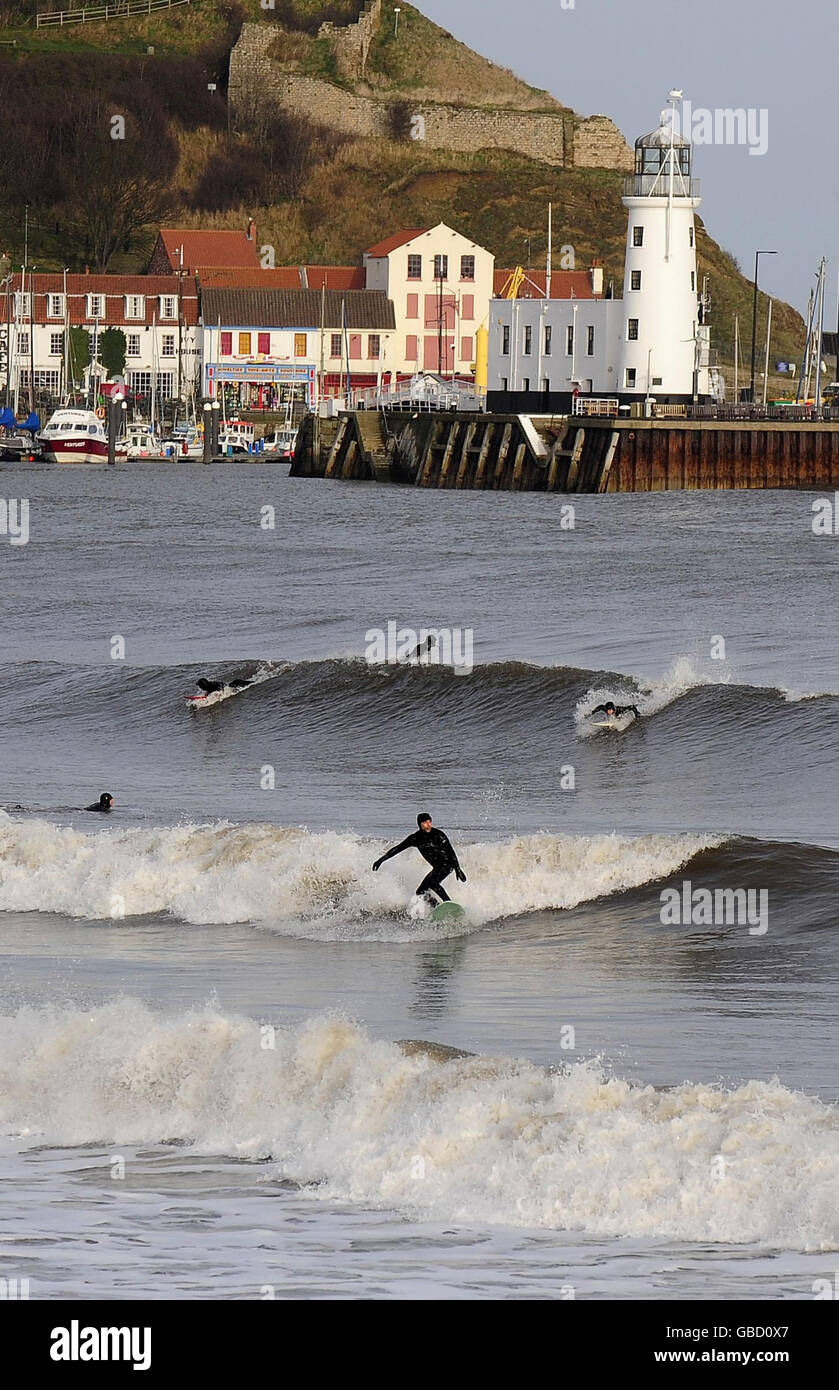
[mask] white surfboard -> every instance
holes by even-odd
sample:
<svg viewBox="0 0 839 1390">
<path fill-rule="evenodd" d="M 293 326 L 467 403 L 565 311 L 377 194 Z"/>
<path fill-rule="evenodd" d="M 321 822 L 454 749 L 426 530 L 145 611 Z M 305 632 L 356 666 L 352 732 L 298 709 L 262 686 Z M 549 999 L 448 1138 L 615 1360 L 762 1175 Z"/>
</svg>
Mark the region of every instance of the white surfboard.
<svg viewBox="0 0 839 1390">
<path fill-rule="evenodd" d="M 225 686 L 220 690 L 209 693 L 201 693 L 194 695 L 185 696 L 188 707 L 192 710 L 198 710 L 207 708 L 241 694 L 253 687 L 249 685 L 244 687 Z"/>
</svg>

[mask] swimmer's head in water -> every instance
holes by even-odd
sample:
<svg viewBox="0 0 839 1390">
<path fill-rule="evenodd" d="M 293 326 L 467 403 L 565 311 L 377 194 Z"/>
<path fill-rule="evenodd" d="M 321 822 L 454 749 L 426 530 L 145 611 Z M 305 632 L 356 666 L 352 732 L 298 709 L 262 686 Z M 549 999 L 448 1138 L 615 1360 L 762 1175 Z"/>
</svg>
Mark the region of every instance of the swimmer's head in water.
<svg viewBox="0 0 839 1390">
<path fill-rule="evenodd" d="M 426 813 L 420 813 L 417 817 L 417 823 L 420 828 L 424 830 L 430 829 L 432 824 L 432 818 L 430 814 Z"/>
<path fill-rule="evenodd" d="M 110 793 L 104 792 L 100 794 L 99 803 L 101 807 L 109 809 L 113 806 L 114 802 L 113 796 Z"/>
<path fill-rule="evenodd" d="M 611 715 L 616 712 L 616 707 L 612 702 L 608 702 L 605 707 L 607 713 Z"/>
</svg>

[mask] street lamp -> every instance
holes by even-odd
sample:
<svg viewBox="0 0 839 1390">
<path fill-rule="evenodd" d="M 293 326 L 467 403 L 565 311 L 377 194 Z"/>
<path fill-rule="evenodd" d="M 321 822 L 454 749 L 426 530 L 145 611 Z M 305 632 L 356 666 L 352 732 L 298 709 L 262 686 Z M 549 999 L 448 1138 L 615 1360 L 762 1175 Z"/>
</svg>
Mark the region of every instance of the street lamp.
<svg viewBox="0 0 839 1390">
<path fill-rule="evenodd" d="M 401 7 L 397 6 L 394 9 L 395 18 L 394 37 L 395 39 L 398 35 L 398 30 L 399 16 L 401 12 Z"/>
<path fill-rule="evenodd" d="M 754 292 L 753 307 L 752 342 L 751 351 L 751 367 L 749 401 L 753 405 L 755 396 L 756 348 L 757 313 L 758 301 L 758 279 L 759 259 L 761 255 L 774 255 L 779 253 L 774 250 L 757 250 L 755 256 Z"/>
</svg>

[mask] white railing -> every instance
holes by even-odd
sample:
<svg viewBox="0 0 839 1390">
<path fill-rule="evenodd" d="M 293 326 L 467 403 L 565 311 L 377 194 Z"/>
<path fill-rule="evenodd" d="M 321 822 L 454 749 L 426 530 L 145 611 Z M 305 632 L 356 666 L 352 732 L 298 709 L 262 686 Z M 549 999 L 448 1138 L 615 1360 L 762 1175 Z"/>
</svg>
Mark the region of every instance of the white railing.
<svg viewBox="0 0 839 1390">
<path fill-rule="evenodd" d="M 63 26 L 67 24 L 91 22 L 148 14 L 161 9 L 167 9 L 177 5 L 189 4 L 192 0 L 113 0 L 113 2 L 97 6 L 87 6 L 65 11 L 40 13 L 36 15 L 36 28 L 52 26 Z"/>
<path fill-rule="evenodd" d="M 575 397 L 573 401 L 573 414 L 584 416 L 617 416 L 619 411 L 619 400 L 615 398 L 593 398 Z"/>
</svg>

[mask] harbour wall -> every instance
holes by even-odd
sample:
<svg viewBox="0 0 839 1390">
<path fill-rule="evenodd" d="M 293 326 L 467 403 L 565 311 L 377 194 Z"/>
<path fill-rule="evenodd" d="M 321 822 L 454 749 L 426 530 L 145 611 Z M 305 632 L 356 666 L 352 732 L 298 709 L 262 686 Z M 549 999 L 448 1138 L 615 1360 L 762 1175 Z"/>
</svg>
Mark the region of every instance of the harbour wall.
<svg viewBox="0 0 839 1390">
<path fill-rule="evenodd" d="M 299 434 L 291 475 L 451 489 L 508 490 L 586 493 L 789 488 L 839 488 L 839 423 L 610 420 L 565 416 L 543 417 L 441 413 L 411 416 L 398 412 L 345 412 L 335 420 L 305 420 Z"/>
</svg>

